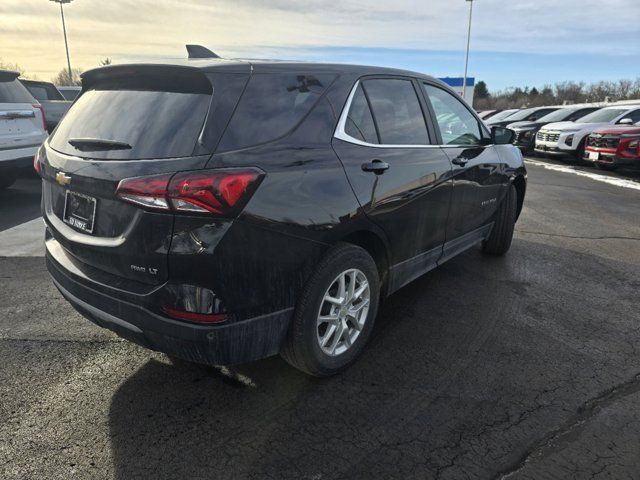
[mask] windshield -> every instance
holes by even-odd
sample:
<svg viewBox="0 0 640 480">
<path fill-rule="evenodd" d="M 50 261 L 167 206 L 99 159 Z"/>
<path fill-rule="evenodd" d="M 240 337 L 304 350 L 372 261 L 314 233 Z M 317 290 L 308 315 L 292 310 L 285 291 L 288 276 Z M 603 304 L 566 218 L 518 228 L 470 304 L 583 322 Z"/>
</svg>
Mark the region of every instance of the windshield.
<svg viewBox="0 0 640 480">
<path fill-rule="evenodd" d="M 614 108 L 612 109 L 605 109 L 597 111 L 583 117 L 579 121 L 579 123 L 607 123 L 612 121 L 619 116 L 630 110 L 626 108 Z"/>
<path fill-rule="evenodd" d="M 499 121 L 505 119 L 509 117 L 513 114 L 519 110 L 516 109 L 509 109 L 511 110 L 506 110 L 499 113 L 489 118 L 488 121 L 489 122 Z"/>
<path fill-rule="evenodd" d="M 537 121 L 541 122 L 558 122 L 566 120 L 575 112 L 580 109 L 570 109 L 566 108 L 564 109 L 560 109 L 546 115 L 542 117 Z"/>
</svg>

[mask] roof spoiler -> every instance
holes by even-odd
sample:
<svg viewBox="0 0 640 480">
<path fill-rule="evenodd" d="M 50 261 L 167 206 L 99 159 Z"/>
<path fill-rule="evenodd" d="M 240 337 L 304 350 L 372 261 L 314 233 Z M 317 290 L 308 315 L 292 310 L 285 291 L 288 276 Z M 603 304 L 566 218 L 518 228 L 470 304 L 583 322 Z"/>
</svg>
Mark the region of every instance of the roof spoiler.
<svg viewBox="0 0 640 480">
<path fill-rule="evenodd" d="M 219 56 L 210 50 L 203 46 L 199 45 L 187 44 L 186 47 L 188 54 L 188 59 L 192 59 L 201 58 L 199 59 L 208 58 L 220 58 Z"/>
<path fill-rule="evenodd" d="M 4 82 L 11 81 L 12 81 L 20 76 L 20 73 L 16 71 L 4 70 L 0 70 L 0 81 Z"/>
</svg>

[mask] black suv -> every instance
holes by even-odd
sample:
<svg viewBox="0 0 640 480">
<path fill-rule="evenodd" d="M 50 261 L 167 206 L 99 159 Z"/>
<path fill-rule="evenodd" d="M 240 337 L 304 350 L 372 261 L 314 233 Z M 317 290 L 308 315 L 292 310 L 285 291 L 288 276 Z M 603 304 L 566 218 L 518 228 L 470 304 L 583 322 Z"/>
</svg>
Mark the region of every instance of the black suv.
<svg viewBox="0 0 640 480">
<path fill-rule="evenodd" d="M 469 107 L 439 80 L 416 73 L 383 68 L 339 65 L 194 59 L 167 65 L 125 65 L 100 68 L 84 73 L 82 93 L 39 153 L 37 165 L 43 180 L 43 207 L 46 224 L 46 262 L 54 282 L 67 300 L 88 319 L 134 342 L 188 361 L 210 364 L 237 364 L 279 353 L 293 365 L 315 376 L 335 374 L 353 361 L 362 350 L 372 330 L 380 299 L 480 241 L 485 252 L 501 255 L 508 250 L 526 190 L 526 171 L 509 129 L 488 130 Z"/>
</svg>

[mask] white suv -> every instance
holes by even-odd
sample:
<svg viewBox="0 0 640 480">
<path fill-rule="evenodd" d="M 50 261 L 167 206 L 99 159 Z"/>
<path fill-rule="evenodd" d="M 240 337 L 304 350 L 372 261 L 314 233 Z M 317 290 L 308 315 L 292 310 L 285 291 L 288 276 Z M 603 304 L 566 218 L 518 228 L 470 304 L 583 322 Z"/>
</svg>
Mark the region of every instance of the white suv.
<svg viewBox="0 0 640 480">
<path fill-rule="evenodd" d="M 596 111 L 583 117 L 576 122 L 559 122 L 549 124 L 540 129 L 536 136 L 535 151 L 540 153 L 561 156 L 572 155 L 579 159 L 583 158 L 586 138 L 596 129 L 610 125 L 633 125 L 640 121 L 640 104 L 635 105 L 626 105 L 610 106 Z"/>
<path fill-rule="evenodd" d="M 20 168 L 30 166 L 38 149 L 47 136 L 43 111 L 41 106 L 18 80 L 19 72 L 0 70 L 0 189 L 7 188 L 15 182 Z"/>
</svg>

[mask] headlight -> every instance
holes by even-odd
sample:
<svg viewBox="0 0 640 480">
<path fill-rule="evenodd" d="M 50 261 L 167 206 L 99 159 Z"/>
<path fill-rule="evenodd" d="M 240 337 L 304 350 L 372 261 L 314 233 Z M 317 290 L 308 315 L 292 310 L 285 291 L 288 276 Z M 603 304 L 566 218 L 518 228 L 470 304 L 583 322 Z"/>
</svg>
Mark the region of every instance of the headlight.
<svg viewBox="0 0 640 480">
<path fill-rule="evenodd" d="M 574 135 L 572 134 L 567 136 L 564 141 L 566 145 L 571 146 L 573 142 L 574 138 Z"/>
</svg>

